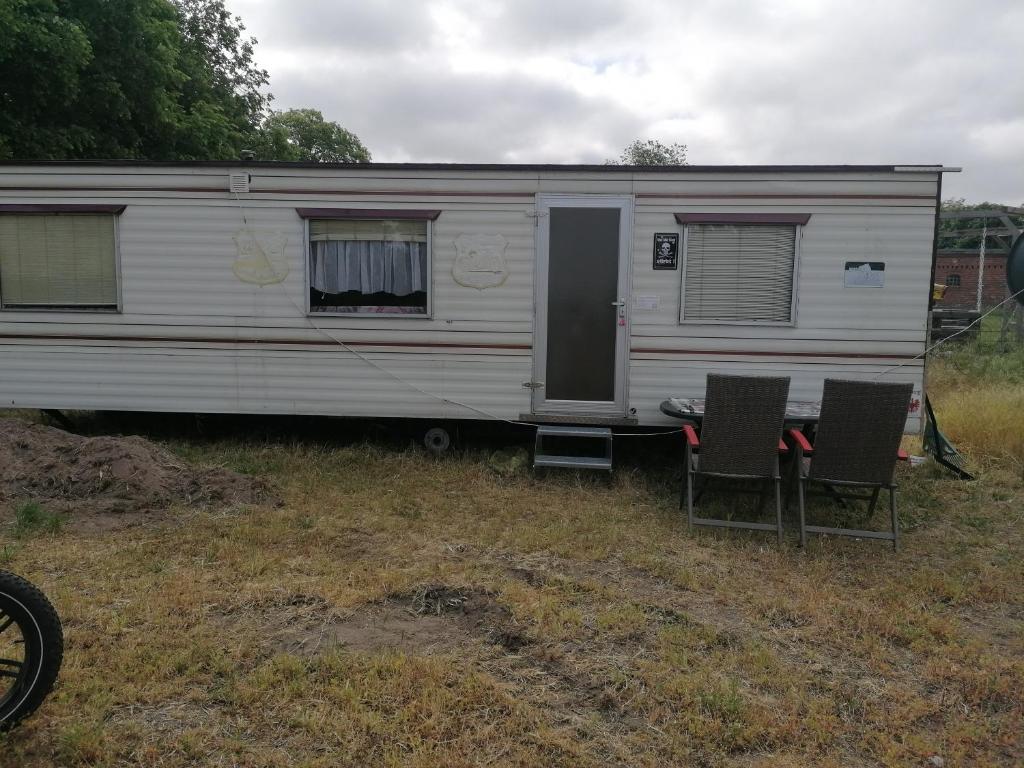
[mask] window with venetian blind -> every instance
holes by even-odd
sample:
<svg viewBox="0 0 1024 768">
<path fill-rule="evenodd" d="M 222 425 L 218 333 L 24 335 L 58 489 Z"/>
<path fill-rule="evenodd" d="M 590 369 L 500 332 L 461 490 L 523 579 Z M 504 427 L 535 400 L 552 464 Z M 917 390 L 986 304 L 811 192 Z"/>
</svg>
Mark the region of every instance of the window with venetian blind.
<svg viewBox="0 0 1024 768">
<path fill-rule="evenodd" d="M 680 320 L 686 322 L 792 324 L 799 231 L 800 224 L 786 221 L 776 222 L 710 221 L 686 221 Z"/>
<path fill-rule="evenodd" d="M 117 274 L 115 239 L 115 215 L 111 213 L 0 213 L 0 306 L 9 309 L 88 309 L 115 310 L 118 305 Z"/>
</svg>

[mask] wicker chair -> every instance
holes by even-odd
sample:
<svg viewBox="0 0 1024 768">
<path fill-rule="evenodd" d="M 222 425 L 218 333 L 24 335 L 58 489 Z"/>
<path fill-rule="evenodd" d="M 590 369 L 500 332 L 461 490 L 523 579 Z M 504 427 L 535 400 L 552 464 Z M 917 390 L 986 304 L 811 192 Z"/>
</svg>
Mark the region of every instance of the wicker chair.
<svg viewBox="0 0 1024 768">
<path fill-rule="evenodd" d="M 792 428 L 788 433 L 796 449 L 794 465 L 797 481 L 801 546 L 806 544 L 806 533 L 827 534 L 892 540 L 894 551 L 898 549 L 899 529 L 896 508 L 894 473 L 896 461 L 907 457 L 899 448 L 906 422 L 913 384 L 887 383 L 825 379 L 820 416 L 813 447 L 804 434 Z M 805 499 L 810 482 L 823 485 L 827 496 L 837 499 L 854 499 L 868 502 L 866 518 L 872 516 L 881 488 L 889 491 L 891 531 L 875 531 L 807 525 L 805 519 Z M 848 493 L 846 489 L 867 489 L 869 493 Z"/>
<path fill-rule="evenodd" d="M 700 438 L 690 424 L 683 427 L 686 440 L 684 484 L 679 506 L 686 502 L 689 526 L 698 525 L 776 531 L 780 542 L 782 538 L 782 512 L 778 452 L 787 450 L 781 439 L 790 381 L 788 377 L 780 378 L 709 374 L 707 378 L 705 406 Z M 774 482 L 776 510 L 776 523 L 749 522 L 694 516 L 694 489 L 698 477 L 703 480 L 701 496 L 712 478 L 743 481 L 762 480 L 759 510 L 764 506 L 766 492 Z"/>
</svg>

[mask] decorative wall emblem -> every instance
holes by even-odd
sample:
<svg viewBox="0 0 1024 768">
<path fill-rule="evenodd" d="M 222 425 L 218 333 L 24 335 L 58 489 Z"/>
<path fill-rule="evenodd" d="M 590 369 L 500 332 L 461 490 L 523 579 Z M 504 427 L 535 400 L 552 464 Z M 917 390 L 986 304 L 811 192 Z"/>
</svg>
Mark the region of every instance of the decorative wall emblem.
<svg viewBox="0 0 1024 768">
<path fill-rule="evenodd" d="M 510 273 L 505 260 L 505 251 L 507 247 L 507 241 L 502 235 L 470 235 L 462 234 L 455 241 L 457 254 L 452 272 L 455 282 L 461 285 L 481 290 L 502 285 Z"/>
<path fill-rule="evenodd" d="M 237 251 L 237 257 L 232 265 L 232 269 L 237 278 L 243 282 L 261 285 L 268 285 L 282 282 L 287 276 L 289 269 L 285 253 L 287 237 L 279 232 L 259 235 L 249 228 L 244 228 L 237 231 L 233 237 Z"/>
</svg>

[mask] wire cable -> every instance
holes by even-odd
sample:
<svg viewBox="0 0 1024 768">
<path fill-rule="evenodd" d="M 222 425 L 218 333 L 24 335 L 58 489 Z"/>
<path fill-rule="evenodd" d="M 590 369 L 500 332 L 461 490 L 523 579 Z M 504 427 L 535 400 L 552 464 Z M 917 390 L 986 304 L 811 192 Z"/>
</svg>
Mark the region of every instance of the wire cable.
<svg viewBox="0 0 1024 768">
<path fill-rule="evenodd" d="M 978 324 L 1005 304 L 1024 294 L 1024 289 L 1011 295 L 996 305 L 963 328 L 927 347 L 922 353 L 899 364 L 883 371 L 875 376 L 872 380 L 876 380 L 887 374 L 926 356 L 929 353 L 950 340 L 964 333 L 974 326 Z"/>
</svg>

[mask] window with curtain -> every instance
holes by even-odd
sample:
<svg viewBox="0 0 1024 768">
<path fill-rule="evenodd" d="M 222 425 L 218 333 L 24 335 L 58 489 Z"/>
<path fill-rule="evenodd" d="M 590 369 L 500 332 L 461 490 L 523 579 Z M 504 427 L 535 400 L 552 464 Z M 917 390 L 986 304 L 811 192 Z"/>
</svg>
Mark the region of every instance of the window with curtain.
<svg viewBox="0 0 1024 768">
<path fill-rule="evenodd" d="M 11 309 L 116 309 L 118 304 L 115 244 L 115 216 L 111 214 L 0 214 L 0 306 Z"/>
<path fill-rule="evenodd" d="M 793 319 L 792 313 L 798 227 L 790 224 L 688 224 L 685 243 L 681 322 L 757 323 L 790 323 Z"/>
<path fill-rule="evenodd" d="M 428 294 L 430 278 L 428 246 L 428 221 L 411 219 L 385 219 L 363 220 L 341 219 L 310 219 L 309 224 L 310 248 L 310 308 L 312 312 L 424 315 L 428 314 Z"/>
</svg>

